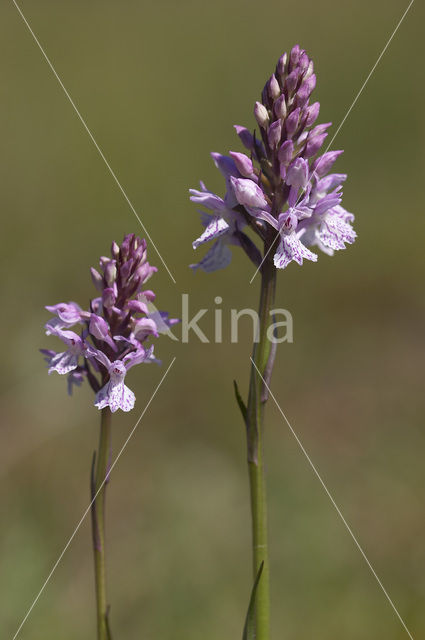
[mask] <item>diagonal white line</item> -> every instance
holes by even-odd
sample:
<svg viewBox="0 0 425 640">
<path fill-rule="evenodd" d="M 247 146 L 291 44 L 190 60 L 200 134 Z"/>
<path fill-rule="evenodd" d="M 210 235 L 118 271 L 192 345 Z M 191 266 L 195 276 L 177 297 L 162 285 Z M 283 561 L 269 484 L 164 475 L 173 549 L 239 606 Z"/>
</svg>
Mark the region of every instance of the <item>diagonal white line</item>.
<svg viewBox="0 0 425 640">
<path fill-rule="evenodd" d="M 109 478 L 114 468 L 135 431 L 161 386 L 174 363 L 177 357 L 174 357 L 151 396 L 147 404 L 138 419 L 120 450 L 99 488 L 77 525 L 46 579 L 19 626 L 12 640 L 16 639 L 22 628 L 32 611 L 62 559 L 90 510 L 97 496 L 106 482 Z"/>
<path fill-rule="evenodd" d="M 336 131 L 328 145 L 324 153 L 328 151 L 344 124 L 367 84 L 394 37 L 415 0 L 411 0 L 391 35 L 380 54 L 353 101 L 339 125 Z M 278 232 L 275 239 L 269 248 L 260 264 L 256 270 L 249 283 L 251 284 L 259 271 L 274 245 L 280 233 Z M 295 206 L 298 204 L 306 190 L 305 188 L 298 199 Z M 308 184 L 312 181 L 310 180 Z"/>
<path fill-rule="evenodd" d="M 364 559 L 387 599 L 402 625 L 411 640 L 414 640 L 410 632 L 377 574 L 366 555 L 364 551 L 331 494 L 299 438 L 290 423 L 260 371 L 251 357 L 250 359 L 258 374 L 289 428 L 296 441 L 308 462 L 342 521 L 344 525 Z"/>
<path fill-rule="evenodd" d="M 108 161 L 74 102 L 43 48 L 16 1 L 12 1 L 29 31 L 58 82 L 94 145 L 122 194 L 139 223 L 144 233 L 155 250 L 173 282 L 176 284 L 176 281 L 142 221 Z"/>
</svg>

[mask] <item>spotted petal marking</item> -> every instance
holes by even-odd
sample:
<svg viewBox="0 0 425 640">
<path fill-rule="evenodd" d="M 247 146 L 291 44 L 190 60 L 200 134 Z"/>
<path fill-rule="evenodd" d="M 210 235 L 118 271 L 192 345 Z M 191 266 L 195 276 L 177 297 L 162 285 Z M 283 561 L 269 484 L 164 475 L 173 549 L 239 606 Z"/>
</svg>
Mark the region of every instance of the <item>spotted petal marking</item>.
<svg viewBox="0 0 425 640">
<path fill-rule="evenodd" d="M 209 217 L 210 220 L 201 236 L 192 243 L 194 249 L 204 243 L 217 238 L 221 236 L 229 231 L 229 224 L 222 217 L 210 216 Z"/>
<path fill-rule="evenodd" d="M 357 236 L 356 233 L 349 223 L 346 222 L 336 213 L 332 211 L 325 216 L 318 229 L 317 235 L 321 242 L 327 247 L 334 250 L 340 250 L 345 249 L 345 243 L 352 244 Z"/>
<path fill-rule="evenodd" d="M 282 236 L 279 246 L 274 257 L 274 263 L 276 267 L 282 269 L 287 267 L 289 263 L 293 260 L 302 266 L 304 258 L 313 261 L 317 261 L 317 255 L 311 252 L 300 240 L 296 233 L 291 234 Z"/>
</svg>

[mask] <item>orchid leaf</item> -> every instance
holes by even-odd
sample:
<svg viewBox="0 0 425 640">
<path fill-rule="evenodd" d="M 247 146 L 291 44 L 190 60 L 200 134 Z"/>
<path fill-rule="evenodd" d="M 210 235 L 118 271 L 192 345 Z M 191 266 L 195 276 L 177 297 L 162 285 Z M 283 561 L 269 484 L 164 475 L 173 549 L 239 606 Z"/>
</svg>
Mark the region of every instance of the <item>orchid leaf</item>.
<svg viewBox="0 0 425 640">
<path fill-rule="evenodd" d="M 255 603 L 257 588 L 260 580 L 264 565 L 264 560 L 260 566 L 257 573 L 256 579 L 255 579 L 251 594 L 247 613 L 243 633 L 242 640 L 255 640 L 256 635 L 255 622 Z"/>
</svg>

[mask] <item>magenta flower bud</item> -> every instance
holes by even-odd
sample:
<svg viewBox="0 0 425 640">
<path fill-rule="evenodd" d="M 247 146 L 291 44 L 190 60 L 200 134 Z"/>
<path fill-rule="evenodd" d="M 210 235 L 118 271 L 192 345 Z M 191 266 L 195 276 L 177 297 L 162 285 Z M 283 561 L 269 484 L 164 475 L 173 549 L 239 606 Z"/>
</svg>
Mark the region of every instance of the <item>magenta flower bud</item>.
<svg viewBox="0 0 425 640">
<path fill-rule="evenodd" d="M 115 351 L 117 351 L 117 347 L 110 335 L 110 331 L 108 323 L 102 317 L 92 313 L 90 317 L 89 330 L 90 334 L 99 340 L 105 342 Z"/>
<path fill-rule="evenodd" d="M 325 153 L 317 158 L 314 162 L 311 169 L 313 174 L 314 171 L 319 178 L 320 178 L 329 172 L 331 168 L 337 159 L 343 152 L 341 149 L 336 151 L 330 151 Z"/>
<path fill-rule="evenodd" d="M 251 177 L 253 174 L 253 164 L 250 158 L 243 153 L 235 152 L 230 151 L 230 155 L 234 161 L 237 168 L 241 175 L 247 177 Z"/>
<path fill-rule="evenodd" d="M 287 135 L 290 137 L 292 137 L 296 130 L 298 126 L 300 113 L 300 108 L 298 107 L 288 116 L 285 122 L 285 126 Z"/>
<path fill-rule="evenodd" d="M 157 270 L 157 268 L 150 265 L 147 263 L 139 267 L 135 273 L 134 278 L 138 285 L 137 289 L 139 290 L 140 286 L 142 286 L 144 282 L 147 282 L 150 278 Z"/>
<path fill-rule="evenodd" d="M 292 67 L 294 67 L 298 64 L 298 60 L 300 59 L 301 50 L 299 44 L 297 44 L 293 47 L 289 57 Z"/>
<path fill-rule="evenodd" d="M 230 178 L 237 200 L 241 205 L 256 208 L 265 208 L 268 204 L 260 187 L 256 183 L 249 179 L 238 179 L 234 177 Z"/>
<path fill-rule="evenodd" d="M 144 297 L 148 302 L 152 302 L 155 300 L 156 296 L 156 294 L 151 290 L 146 290 L 142 292 L 141 291 L 140 297 Z"/>
<path fill-rule="evenodd" d="M 109 287 L 103 290 L 102 295 L 102 301 L 103 305 L 106 309 L 110 309 L 111 308 L 115 305 L 116 299 L 116 293 L 114 289 Z"/>
<path fill-rule="evenodd" d="M 307 87 L 310 95 L 316 87 L 316 76 L 317 75 L 313 74 L 303 81 L 302 86 Z"/>
<path fill-rule="evenodd" d="M 302 107 L 307 103 L 314 88 L 316 83 L 316 76 L 312 75 L 309 79 L 303 82 L 296 95 L 296 102 L 297 106 Z"/>
<path fill-rule="evenodd" d="M 306 79 L 310 77 L 313 73 L 314 69 L 314 65 L 313 61 L 310 61 L 307 69 L 304 75 L 304 79 Z"/>
<path fill-rule="evenodd" d="M 280 87 L 278 82 L 274 74 L 270 77 L 270 78 L 268 82 L 268 91 L 270 96 L 273 100 L 277 99 L 280 94 Z"/>
<path fill-rule="evenodd" d="M 300 57 L 299 63 L 298 66 L 301 73 L 303 73 L 308 69 L 310 61 L 309 57 L 305 51 L 304 51 Z"/>
<path fill-rule="evenodd" d="M 134 263 L 133 259 L 130 259 L 123 263 L 120 269 L 120 280 L 122 285 L 126 284 L 131 274 L 134 264 Z M 109 285 L 109 280 L 108 283 Z"/>
<path fill-rule="evenodd" d="M 286 166 L 291 162 L 294 149 L 294 143 L 290 140 L 286 140 L 281 146 L 278 153 L 278 158 L 281 163 Z"/>
<path fill-rule="evenodd" d="M 117 273 L 116 265 L 115 261 L 111 260 L 106 264 L 104 271 L 105 279 L 108 286 L 112 286 L 116 279 Z"/>
<path fill-rule="evenodd" d="M 309 134 L 310 139 L 320 134 L 321 134 L 329 128 L 332 124 L 330 121 L 329 123 L 325 123 L 318 125 L 311 130 Z"/>
<path fill-rule="evenodd" d="M 290 73 L 287 77 L 285 81 L 285 88 L 289 96 L 293 93 L 295 89 L 298 82 L 299 77 L 299 73 L 298 69 L 296 69 Z"/>
<path fill-rule="evenodd" d="M 140 300 L 130 300 L 127 305 L 128 309 L 135 312 L 140 313 L 148 314 L 149 310 L 147 304 Z"/>
<path fill-rule="evenodd" d="M 282 130 L 282 123 L 280 119 L 272 123 L 269 128 L 268 133 L 268 141 L 271 149 L 275 149 L 279 146 L 281 138 Z"/>
<path fill-rule="evenodd" d="M 119 256 L 119 253 L 120 249 L 118 244 L 114 241 L 113 240 L 111 247 L 111 253 L 113 257 L 117 260 Z"/>
<path fill-rule="evenodd" d="M 269 117 L 268 112 L 265 106 L 261 103 L 257 101 L 254 108 L 254 115 L 260 127 L 266 129 L 269 123 Z"/>
<path fill-rule="evenodd" d="M 253 150 L 254 148 L 254 139 L 252 135 L 247 128 L 238 125 L 234 125 L 234 127 L 243 145 L 249 150 Z"/>
<path fill-rule="evenodd" d="M 284 119 L 286 118 L 287 112 L 287 107 L 285 97 L 283 93 L 276 101 L 274 105 L 274 112 L 277 118 Z"/>
<path fill-rule="evenodd" d="M 320 108 L 320 104 L 319 102 L 315 102 L 307 108 L 307 113 L 306 117 L 305 126 L 308 127 L 312 125 L 316 120 L 319 114 Z"/>
<path fill-rule="evenodd" d="M 276 73 L 282 77 L 285 73 L 286 71 L 287 57 L 288 59 L 287 53 L 284 53 L 279 59 L 276 68 Z"/>
<path fill-rule="evenodd" d="M 309 170 L 307 161 L 302 158 L 296 158 L 289 167 L 286 176 L 286 183 L 291 186 L 297 189 L 304 189 L 308 182 L 308 178 Z"/>
<path fill-rule="evenodd" d="M 308 139 L 305 150 L 303 154 L 305 158 L 309 158 L 315 155 L 318 151 L 322 145 L 328 134 L 327 133 L 323 133 L 313 137 L 312 139 Z"/>
<path fill-rule="evenodd" d="M 93 283 L 97 290 L 102 291 L 103 289 L 104 284 L 103 283 L 103 279 L 96 269 L 92 268 L 90 270 Z"/>
<path fill-rule="evenodd" d="M 151 334 L 156 336 L 158 335 L 157 326 L 154 320 L 147 318 L 142 318 L 142 319 L 135 321 L 134 332 L 135 337 L 139 339 L 142 337 L 147 336 Z"/>
</svg>

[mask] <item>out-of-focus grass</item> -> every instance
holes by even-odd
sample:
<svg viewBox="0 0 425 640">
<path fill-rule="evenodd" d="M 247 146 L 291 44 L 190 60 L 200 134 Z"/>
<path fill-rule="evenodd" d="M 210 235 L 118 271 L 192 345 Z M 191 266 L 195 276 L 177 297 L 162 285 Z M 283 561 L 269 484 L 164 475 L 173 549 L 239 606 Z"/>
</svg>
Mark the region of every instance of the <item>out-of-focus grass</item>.
<svg viewBox="0 0 425 640">
<path fill-rule="evenodd" d="M 424 414 L 423 99 L 419 60 L 423 59 L 423 8 L 416 2 L 334 144 L 347 150 L 337 168 L 349 172 L 344 204 L 357 215 L 358 243 L 343 254 L 299 269 L 294 265 L 280 276 L 278 301 L 294 315 L 295 343 L 280 348 L 272 388 L 416 638 L 424 634 Z M 190 243 L 200 230 L 195 208 L 187 202 L 187 189 L 203 178 L 211 188 L 222 188 L 207 151 L 239 148 L 231 124 L 252 125 L 252 106 L 281 51 L 299 41 L 315 59 L 323 121 L 339 123 L 406 6 L 402 2 L 314 3 L 219 2 L 22 3 L 23 10 L 175 276 L 176 287 L 162 268 L 152 282 L 161 306 L 179 315 L 181 292 L 190 292 L 190 308 L 213 307 L 216 294 L 223 298 L 223 310 L 256 305 L 258 281 L 249 286 L 252 270 L 242 255 L 236 255 L 231 269 L 213 276 L 191 273 L 186 265 L 194 260 Z M 97 442 L 98 416 L 87 388 L 70 400 L 58 375 L 48 378 L 36 349 L 50 344 L 43 336 L 44 304 L 73 298 L 83 304 L 92 293 L 88 269 L 108 249 L 111 239 L 140 228 L 11 3 L 2 3 L 0 24 L 1 104 L 2 315 L 1 529 L 0 603 L 4 638 L 13 634 L 89 501 L 88 478 L 91 453 Z M 115 469 L 108 497 L 109 585 L 113 634 L 122 640 L 239 638 L 250 589 L 249 526 L 243 428 L 232 396 L 232 377 L 246 389 L 251 335 L 247 321 L 238 344 L 176 344 L 163 339 L 156 347 L 166 366 L 176 354 L 175 366 Z M 404 638 L 405 634 L 275 407 L 269 406 L 267 432 L 274 638 Z M 89 638 L 94 636 L 90 525 L 85 522 L 23 629 L 20 638 Z M 142 367 L 132 373 L 128 384 L 137 391 L 137 411 L 114 418 L 114 451 L 118 451 L 161 376 L 159 369 Z M 212 337 L 213 312 L 201 324 Z M 161 265 L 151 248 L 151 261 Z"/>
</svg>

